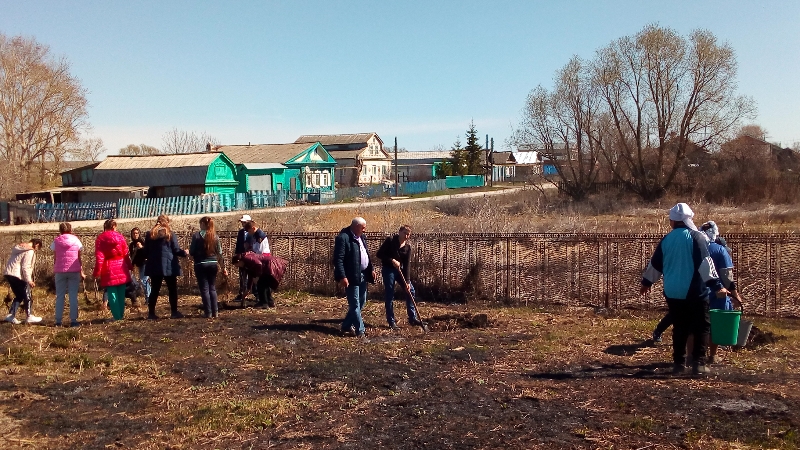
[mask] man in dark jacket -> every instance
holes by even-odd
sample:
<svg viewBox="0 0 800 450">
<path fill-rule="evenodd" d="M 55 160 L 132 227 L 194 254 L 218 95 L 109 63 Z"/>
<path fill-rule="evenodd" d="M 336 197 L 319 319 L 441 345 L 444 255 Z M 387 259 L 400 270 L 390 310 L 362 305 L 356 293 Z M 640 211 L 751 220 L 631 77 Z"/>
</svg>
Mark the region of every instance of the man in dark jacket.
<svg viewBox="0 0 800 450">
<path fill-rule="evenodd" d="M 354 331 L 356 336 L 367 342 L 364 324 L 361 313 L 366 302 L 367 290 L 367 283 L 374 283 L 376 276 L 368 255 L 366 239 L 363 234 L 366 228 L 366 221 L 360 217 L 356 217 L 352 221 L 350 226 L 341 230 L 335 241 L 333 261 L 335 281 L 346 290 L 348 305 L 348 312 L 341 326 L 343 332 Z"/>
<path fill-rule="evenodd" d="M 409 323 L 413 325 L 420 325 L 414 305 L 413 296 L 415 292 L 410 277 L 410 265 L 413 249 L 408 240 L 412 229 L 407 225 L 402 225 L 397 234 L 387 237 L 379 249 L 376 255 L 382 262 L 381 270 L 385 289 L 385 304 L 387 323 L 392 330 L 399 330 L 394 314 L 394 291 L 396 282 L 401 285 L 406 293 L 406 306 Z"/>
<path fill-rule="evenodd" d="M 660 241 L 642 277 L 640 295 L 649 292 L 653 284 L 663 276 L 663 292 L 671 315 L 674 321 L 673 346 L 674 374 L 684 373 L 686 357 L 686 343 L 689 335 L 694 334 L 693 355 L 693 375 L 705 375 L 710 372 L 705 363 L 707 341 L 710 329 L 709 312 L 709 294 L 710 290 L 723 297 L 729 293 L 721 284 L 708 250 L 708 242 L 703 233 L 698 231 L 692 220 L 694 213 L 686 203 L 678 203 L 669 212 L 670 225 L 674 229 Z"/>
<path fill-rule="evenodd" d="M 244 214 L 239 220 L 242 227 L 238 230 L 234 255 L 243 255 L 246 251 L 245 246 L 247 239 L 247 230 L 249 222 L 253 220 L 250 215 Z M 247 271 L 245 269 L 240 267 L 238 272 L 239 274 L 239 291 L 236 300 L 241 300 L 246 296 L 248 283 Z"/>
</svg>

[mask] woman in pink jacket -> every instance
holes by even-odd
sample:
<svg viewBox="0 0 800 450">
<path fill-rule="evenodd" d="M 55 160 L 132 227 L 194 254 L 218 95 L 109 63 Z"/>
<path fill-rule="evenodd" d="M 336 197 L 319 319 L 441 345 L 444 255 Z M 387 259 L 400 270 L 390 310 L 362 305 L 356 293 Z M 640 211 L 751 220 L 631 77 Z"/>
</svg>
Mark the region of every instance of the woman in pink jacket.
<svg viewBox="0 0 800 450">
<path fill-rule="evenodd" d="M 129 256 L 127 242 L 124 236 L 115 230 L 117 225 L 114 219 L 108 219 L 104 224 L 104 232 L 97 237 L 95 245 L 95 265 L 93 274 L 95 278 L 99 278 L 101 286 L 106 288 L 108 299 L 108 304 L 114 320 L 120 320 L 124 317 L 125 295 L 125 285 L 132 280 L 130 274 L 132 266 Z"/>
<path fill-rule="evenodd" d="M 65 295 L 69 294 L 70 320 L 70 327 L 79 326 L 78 317 L 78 294 L 79 282 L 85 278 L 82 268 L 82 252 L 83 246 L 79 238 L 72 233 L 72 227 L 70 223 L 59 223 L 60 236 L 56 237 L 50 247 L 54 252 L 54 267 L 56 294 L 55 317 L 55 326 L 61 326 L 65 302 Z"/>
</svg>

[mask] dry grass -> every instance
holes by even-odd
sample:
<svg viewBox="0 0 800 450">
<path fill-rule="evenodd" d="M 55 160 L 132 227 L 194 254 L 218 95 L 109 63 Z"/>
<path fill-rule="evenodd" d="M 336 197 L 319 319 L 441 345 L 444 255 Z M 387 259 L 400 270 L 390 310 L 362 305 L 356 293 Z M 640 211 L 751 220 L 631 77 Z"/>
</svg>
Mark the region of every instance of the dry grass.
<svg viewBox="0 0 800 450">
<path fill-rule="evenodd" d="M 127 321 L 106 323 L 107 313 L 84 306 L 79 329 L 57 329 L 51 326 L 0 325 L 0 426 L 6 444 L 34 448 L 240 448 L 434 448 L 711 448 L 795 448 L 798 443 L 798 371 L 800 367 L 800 327 L 796 320 L 759 319 L 757 326 L 782 338 L 773 344 L 737 352 L 722 350 L 723 362 L 707 380 L 668 376 L 671 348 L 643 344 L 659 317 L 653 313 L 558 307 L 498 308 L 420 304 L 433 332 L 424 335 L 419 328 L 404 326 L 398 334 L 385 327 L 382 304 L 369 302 L 364 315 L 372 342 L 365 344 L 337 334 L 345 300 L 288 292 L 277 294 L 278 310 L 224 309 L 218 321 L 200 319 L 196 297 L 182 297 L 182 311 L 193 316 L 182 320 L 143 321 L 137 312 L 129 312 Z M 489 327 L 455 327 L 453 317 L 471 317 L 486 314 Z M 52 302 L 41 300 L 36 310 L 52 325 Z"/>
</svg>

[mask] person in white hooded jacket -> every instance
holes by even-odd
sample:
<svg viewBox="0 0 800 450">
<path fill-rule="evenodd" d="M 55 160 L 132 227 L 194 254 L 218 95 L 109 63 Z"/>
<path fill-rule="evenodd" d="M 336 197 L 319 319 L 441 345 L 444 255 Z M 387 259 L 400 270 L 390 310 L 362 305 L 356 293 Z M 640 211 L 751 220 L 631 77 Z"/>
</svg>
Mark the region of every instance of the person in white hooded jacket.
<svg viewBox="0 0 800 450">
<path fill-rule="evenodd" d="M 21 323 L 16 317 L 16 313 L 19 306 L 22 303 L 27 315 L 26 323 L 36 323 L 41 322 L 42 318 L 34 315 L 32 311 L 32 300 L 29 293 L 29 289 L 35 287 L 33 272 L 35 264 L 35 252 L 42 248 L 42 239 L 34 238 L 30 242 L 18 244 L 13 248 L 8 261 L 5 267 L 4 274 L 5 278 L 10 285 L 14 296 L 9 312 L 4 320 L 13 324 Z"/>
</svg>

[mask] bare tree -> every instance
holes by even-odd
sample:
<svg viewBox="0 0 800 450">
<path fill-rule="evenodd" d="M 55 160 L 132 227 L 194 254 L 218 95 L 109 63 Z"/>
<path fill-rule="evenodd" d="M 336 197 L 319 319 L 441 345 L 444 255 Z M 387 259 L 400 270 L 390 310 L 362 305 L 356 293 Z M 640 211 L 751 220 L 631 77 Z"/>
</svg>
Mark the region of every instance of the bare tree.
<svg viewBox="0 0 800 450">
<path fill-rule="evenodd" d="M 736 134 L 738 138 L 739 137 L 744 136 L 749 136 L 766 142 L 768 135 L 768 131 L 759 125 L 755 124 L 748 124 L 741 127 Z"/>
<path fill-rule="evenodd" d="M 0 157 L 6 164 L 6 173 L 17 173 L 23 186 L 28 186 L 35 165 L 40 171 L 40 182 L 45 184 L 51 173 L 58 173 L 69 147 L 75 145 L 82 129 L 87 126 L 87 108 L 86 91 L 77 79 L 69 73 L 69 65 L 65 59 L 53 57 L 48 46 L 37 43 L 34 39 L 19 37 L 9 38 L 0 32 Z M 11 193 L 7 184 L 0 193 L 4 197 Z"/>
<path fill-rule="evenodd" d="M 696 146 L 702 149 L 717 147 L 731 136 L 743 118 L 751 117 L 755 111 L 753 100 L 735 94 L 737 65 L 734 52 L 728 44 L 720 44 L 714 35 L 707 31 L 695 31 L 686 39 L 669 28 L 650 25 L 634 36 L 621 38 L 598 52 L 594 62 L 594 81 L 605 107 L 606 119 L 610 125 L 603 134 L 605 139 L 595 141 L 615 174 L 629 189 L 647 200 L 659 198 L 673 182 L 680 170 L 688 148 Z"/>
<path fill-rule="evenodd" d="M 188 132 L 174 128 L 163 136 L 163 152 L 167 154 L 173 154 L 199 152 L 206 151 L 208 144 L 215 146 L 220 144 L 219 140 L 205 132 L 198 135 L 194 132 Z"/>
<path fill-rule="evenodd" d="M 555 183 L 559 190 L 576 200 L 581 200 L 587 196 L 597 179 L 599 171 L 598 159 L 599 155 L 598 144 L 602 142 L 601 135 L 597 129 L 600 100 L 591 83 L 590 75 L 584 62 L 576 56 L 572 58 L 568 64 L 557 73 L 555 80 L 555 89 L 551 92 L 540 86 L 535 89 L 529 94 L 520 124 L 514 133 L 510 143 L 518 147 L 536 148 L 557 171 L 559 182 Z M 536 174 L 537 182 L 548 180 L 543 174 Z"/>
<path fill-rule="evenodd" d="M 121 148 L 118 153 L 119 155 L 128 156 L 156 155 L 161 154 L 161 150 L 155 147 L 144 144 L 137 145 L 133 144 L 130 144 L 125 147 Z"/>
<path fill-rule="evenodd" d="M 69 153 L 74 160 L 96 162 L 99 158 L 106 150 L 102 139 L 100 138 L 89 137 L 87 138 L 81 139 L 77 147 L 71 149 Z"/>
</svg>

